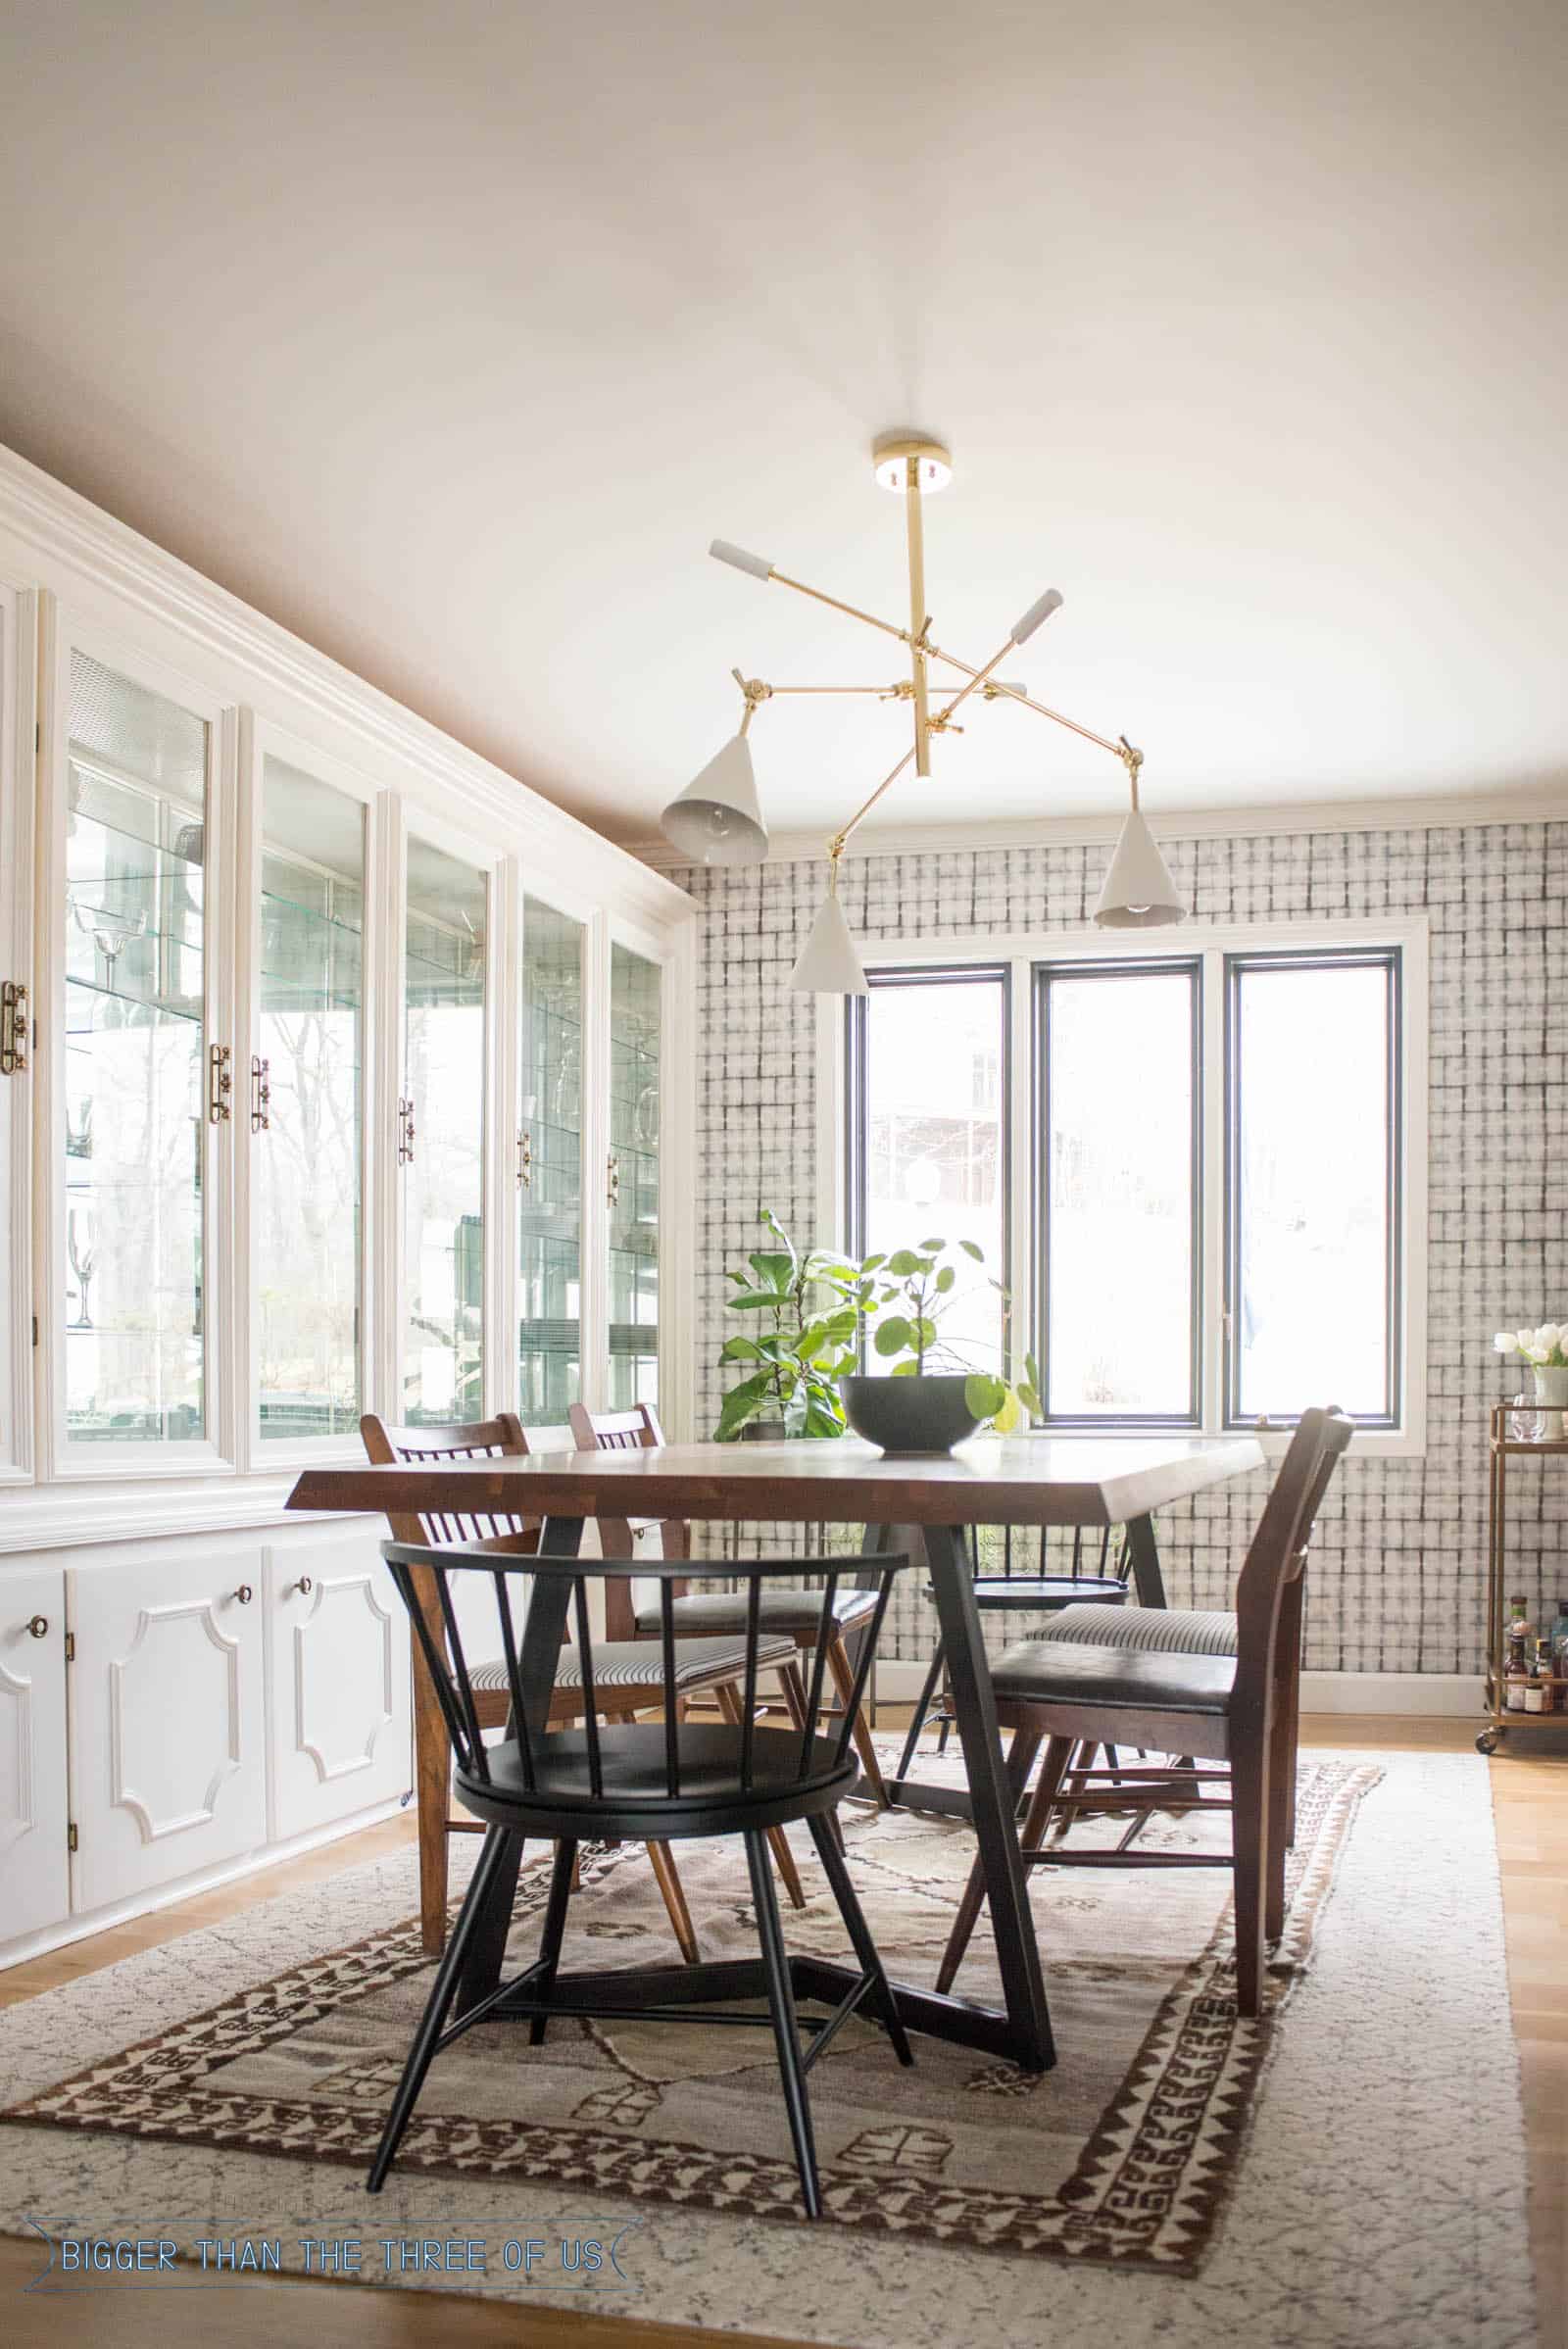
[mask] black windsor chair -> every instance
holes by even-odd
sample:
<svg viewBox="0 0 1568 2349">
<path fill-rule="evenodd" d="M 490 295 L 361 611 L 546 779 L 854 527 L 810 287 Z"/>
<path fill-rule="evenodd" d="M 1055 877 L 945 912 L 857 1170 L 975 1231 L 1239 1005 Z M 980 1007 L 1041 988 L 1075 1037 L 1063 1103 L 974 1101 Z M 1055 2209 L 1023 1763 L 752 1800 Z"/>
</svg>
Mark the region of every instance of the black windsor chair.
<svg viewBox="0 0 1568 2349">
<path fill-rule="evenodd" d="M 869 1997 L 902 2064 L 913 2057 L 836 1837 L 836 1805 L 858 1785 L 852 1727 L 902 1556 L 846 1557 L 826 1576 L 804 1722 L 775 1727 L 758 1719 L 758 1672 L 768 1669 L 762 1583 L 821 1562 L 556 1559 L 524 1545 L 529 1538 L 504 1537 L 458 1549 L 393 1541 L 382 1548 L 432 1678 L 455 1757 L 457 1799 L 489 1830 L 460 1917 L 438 1970 L 368 2178 L 368 2191 L 380 2191 L 434 2056 L 481 2021 L 527 2020 L 536 2046 L 556 2015 L 771 2024 L 807 2216 L 820 2217 L 821 2204 L 806 2075 L 847 2020 Z M 576 1852 L 584 1840 L 667 1841 L 724 1835 L 744 1837 L 761 1958 L 663 1969 L 563 1974 L 558 1970 Z M 812 2036 L 805 2051 L 768 1853 L 768 1833 L 804 1820 L 837 1903 L 861 1972 L 831 2014 L 803 2024 Z M 741 1699 L 732 1718 L 716 1723 L 683 1717 L 672 1586 L 705 1578 L 745 1584 L 744 1656 L 736 1675 Z M 635 1576 L 661 1584 L 660 1688 L 638 1687 L 636 1705 L 658 1704 L 657 1720 L 600 1721 L 618 1707 L 596 1669 L 587 1586 Z M 486 1901 L 509 1880 L 524 1837 L 555 1841 L 556 1850 L 537 1957 L 515 1977 L 476 1995 L 450 2021 L 471 1945 L 495 1933 Z M 510 1709 L 504 1741 L 487 1746 L 451 1584 L 460 1572 L 491 1581 Z M 830 1723 L 823 1714 L 823 1687 L 840 1575 L 875 1590 L 877 1609 L 859 1657 L 852 1703 Z M 569 1726 L 549 1719 L 569 1603 L 583 1711 Z M 742 1998 L 766 1990 L 766 2012 L 707 2011 L 694 2002 Z M 419 1602 L 419 1581 L 433 1582 L 445 1642 L 435 1636 Z M 519 1637 L 512 1587 L 525 1577 L 531 1586 Z"/>
</svg>

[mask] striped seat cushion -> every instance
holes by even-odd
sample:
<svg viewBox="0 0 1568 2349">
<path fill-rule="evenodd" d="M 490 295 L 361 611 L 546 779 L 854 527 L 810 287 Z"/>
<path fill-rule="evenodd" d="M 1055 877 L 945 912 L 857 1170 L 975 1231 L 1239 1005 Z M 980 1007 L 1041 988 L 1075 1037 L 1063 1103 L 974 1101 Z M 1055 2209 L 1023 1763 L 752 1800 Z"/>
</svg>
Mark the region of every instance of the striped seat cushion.
<svg viewBox="0 0 1568 2349">
<path fill-rule="evenodd" d="M 593 1649 L 593 1673 L 596 1694 L 613 1688 L 659 1691 L 663 1685 L 662 1651 L 660 1643 L 645 1640 L 596 1643 Z M 680 1691 L 745 1678 L 746 1644 L 743 1638 L 681 1639 L 675 1645 L 674 1686 Z M 505 1692 L 509 1684 L 504 1659 L 494 1659 L 469 1668 L 474 1690 Z M 759 1669 L 770 1669 L 795 1660 L 795 1641 L 783 1637 L 760 1639 L 758 1649 Z M 583 1676 L 576 1649 L 563 1648 L 554 1684 L 558 1689 L 581 1688 Z"/>
<path fill-rule="evenodd" d="M 746 1591 L 699 1590 L 674 1598 L 671 1615 L 676 1633 L 744 1633 L 749 1598 Z M 813 1639 L 821 1619 L 822 1591 L 774 1587 L 760 1592 L 760 1622 L 766 1632 L 797 1633 Z M 833 1614 L 842 1630 L 875 1611 L 877 1592 L 850 1588 L 834 1593 Z M 662 1623 L 661 1605 L 657 1599 L 638 1606 L 635 1619 L 639 1632 L 658 1633 Z"/>
<path fill-rule="evenodd" d="M 1233 1657 L 1237 1654 L 1237 1619 L 1234 1613 L 1075 1603 L 1053 1618 L 1050 1639 L 1140 1651 Z"/>
</svg>

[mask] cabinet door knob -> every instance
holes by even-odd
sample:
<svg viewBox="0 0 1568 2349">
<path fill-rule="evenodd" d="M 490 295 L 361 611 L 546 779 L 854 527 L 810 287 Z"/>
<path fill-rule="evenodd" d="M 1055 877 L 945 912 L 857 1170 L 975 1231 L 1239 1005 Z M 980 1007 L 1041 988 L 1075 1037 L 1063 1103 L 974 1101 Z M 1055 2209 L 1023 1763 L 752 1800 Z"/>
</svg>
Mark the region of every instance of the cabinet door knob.
<svg viewBox="0 0 1568 2349">
<path fill-rule="evenodd" d="M 312 1579 L 309 1575 L 301 1575 L 294 1587 L 301 1596 L 309 1595 L 314 1586 Z"/>
<path fill-rule="evenodd" d="M 49 1628 L 48 1619 L 41 1614 L 34 1614 L 28 1621 L 25 1628 L 32 1638 L 41 1639 L 47 1636 Z"/>
<path fill-rule="evenodd" d="M 251 1585 L 243 1584 L 237 1588 L 233 1594 L 237 1601 L 243 1605 L 249 1604 L 253 1596 L 253 1590 Z"/>
</svg>

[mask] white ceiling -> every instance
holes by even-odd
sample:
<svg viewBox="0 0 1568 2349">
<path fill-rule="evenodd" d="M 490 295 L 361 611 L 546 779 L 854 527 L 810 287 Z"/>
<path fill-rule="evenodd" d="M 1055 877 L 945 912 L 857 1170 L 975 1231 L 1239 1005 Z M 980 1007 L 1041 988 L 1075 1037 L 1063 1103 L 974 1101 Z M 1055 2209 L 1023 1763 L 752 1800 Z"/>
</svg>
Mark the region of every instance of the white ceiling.
<svg viewBox="0 0 1568 2349">
<path fill-rule="evenodd" d="M 1045 585 L 1067 604 L 1006 671 L 1093 727 L 1142 744 L 1150 810 L 1552 786 L 1564 779 L 1565 175 L 1568 15 L 1557 0 L 1123 0 L 1118 7 L 596 0 L 594 7 L 102 3 L 51 0 L 0 31 L 0 438 L 616 838 L 639 838 L 734 723 L 731 663 L 775 680 L 892 680 L 901 649 L 705 558 L 718 533 L 845 597 L 904 619 L 901 514 L 869 478 L 871 434 L 908 419 L 952 439 L 959 478 L 929 514 L 929 600 L 939 640 L 980 661 Z M 989 708 L 889 805 L 904 824 L 1101 810 L 1122 787 L 1111 760 L 1026 713 Z M 770 820 L 791 829 L 838 821 L 900 753 L 903 708 L 802 704 L 763 710 L 754 737 Z"/>
</svg>

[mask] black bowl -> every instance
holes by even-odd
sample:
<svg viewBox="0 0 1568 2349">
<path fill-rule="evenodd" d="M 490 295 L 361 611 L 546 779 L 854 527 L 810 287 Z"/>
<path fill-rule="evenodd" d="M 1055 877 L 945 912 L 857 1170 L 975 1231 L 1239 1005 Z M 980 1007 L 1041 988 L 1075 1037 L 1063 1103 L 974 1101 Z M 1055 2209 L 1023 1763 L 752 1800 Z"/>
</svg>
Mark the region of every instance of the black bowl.
<svg viewBox="0 0 1568 2349">
<path fill-rule="evenodd" d="M 966 1379 L 963 1375 L 912 1377 L 845 1376 L 837 1382 L 850 1428 L 892 1455 L 944 1453 L 975 1433 L 981 1421 L 966 1402 Z"/>
</svg>

